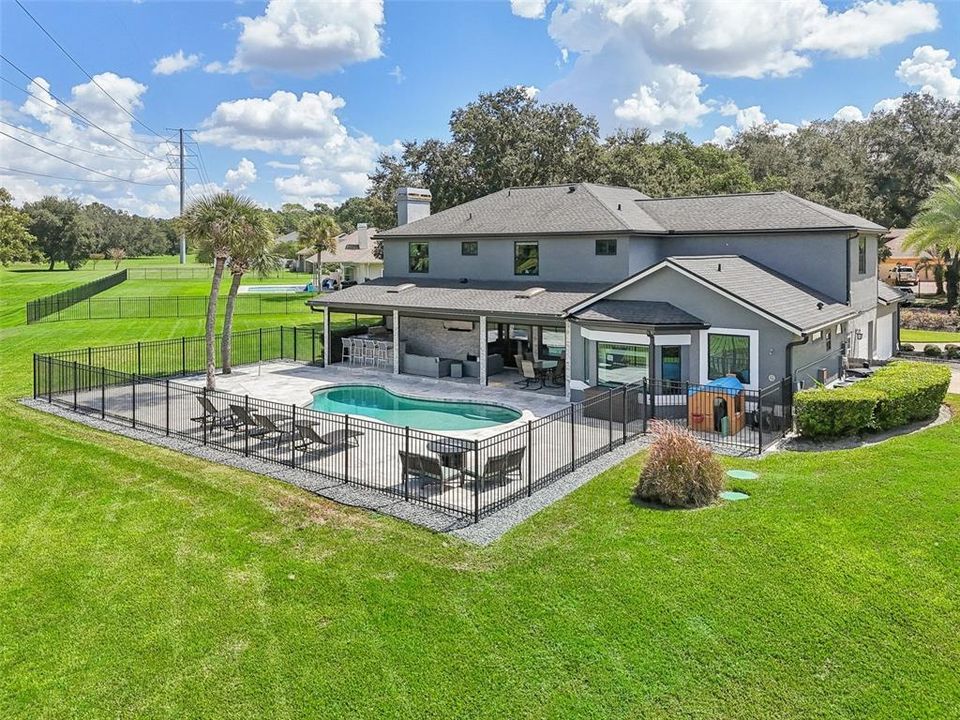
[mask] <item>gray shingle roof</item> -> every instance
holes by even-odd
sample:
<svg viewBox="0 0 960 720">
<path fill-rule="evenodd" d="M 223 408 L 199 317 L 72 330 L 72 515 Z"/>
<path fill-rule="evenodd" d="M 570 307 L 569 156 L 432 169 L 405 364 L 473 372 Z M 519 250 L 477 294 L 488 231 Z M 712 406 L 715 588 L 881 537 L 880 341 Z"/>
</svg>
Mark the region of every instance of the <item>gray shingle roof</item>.
<svg viewBox="0 0 960 720">
<path fill-rule="evenodd" d="M 782 275 L 767 267 L 741 256 L 710 256 L 704 257 L 670 257 L 665 260 L 665 264 L 675 266 L 728 293 L 757 309 L 779 319 L 801 331 L 809 331 L 857 314 L 848 305 Z"/>
<path fill-rule="evenodd" d="M 707 323 L 667 302 L 649 301 L 631 301 L 601 300 L 581 311 L 573 314 L 578 320 L 620 322 L 651 326 L 699 326 L 706 327 Z"/>
<path fill-rule="evenodd" d="M 407 278 L 382 278 L 324 295 L 309 301 L 311 305 L 412 309 L 440 312 L 444 311 L 470 313 L 497 313 L 507 315 L 541 315 L 561 318 L 568 307 L 583 301 L 607 287 L 595 284 L 488 282 L 474 281 L 464 284 L 448 281 L 411 280 Z M 517 297 L 531 287 L 543 287 L 545 291 L 530 297 Z M 398 286 L 412 282 L 415 286 L 396 293 Z"/>
<path fill-rule="evenodd" d="M 674 232 L 693 233 L 803 229 L 858 229 L 882 232 L 886 229 L 861 217 L 840 212 L 785 192 L 651 199 L 638 201 L 638 206 L 664 227 Z"/>
<path fill-rule="evenodd" d="M 499 191 L 402 226 L 378 234 L 384 238 L 435 235 L 488 235 L 530 233 L 547 233 L 631 232 L 639 228 L 652 232 L 663 232 L 662 228 L 634 204 L 647 196 L 629 188 L 599 186 L 587 182 L 552 186 L 511 188 Z"/>
</svg>

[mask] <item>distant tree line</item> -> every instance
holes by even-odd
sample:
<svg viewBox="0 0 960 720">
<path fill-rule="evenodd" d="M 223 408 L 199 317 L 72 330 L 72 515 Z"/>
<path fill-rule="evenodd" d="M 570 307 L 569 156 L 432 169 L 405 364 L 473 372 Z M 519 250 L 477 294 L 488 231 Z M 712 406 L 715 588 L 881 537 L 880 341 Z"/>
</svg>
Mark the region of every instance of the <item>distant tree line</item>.
<svg viewBox="0 0 960 720">
<path fill-rule="evenodd" d="M 896 111 L 872 113 L 864 122 L 816 121 L 786 135 L 771 123 L 738 133 L 725 147 L 695 143 L 682 133 L 668 133 L 654 141 L 646 129 L 620 131 L 601 139 L 597 120 L 569 104 L 544 104 L 513 87 L 479 97 L 451 114 L 449 140 L 431 139 L 404 142 L 401 154 L 382 154 L 372 175 L 367 199 L 392 210 L 396 188 L 410 183 L 430 188 L 434 212 L 507 187 L 585 181 L 627 186 L 654 197 L 760 191 L 785 190 L 846 212 L 856 213 L 886 226 L 906 226 L 948 172 L 960 170 L 960 104 L 919 94 L 907 94 Z"/>
</svg>

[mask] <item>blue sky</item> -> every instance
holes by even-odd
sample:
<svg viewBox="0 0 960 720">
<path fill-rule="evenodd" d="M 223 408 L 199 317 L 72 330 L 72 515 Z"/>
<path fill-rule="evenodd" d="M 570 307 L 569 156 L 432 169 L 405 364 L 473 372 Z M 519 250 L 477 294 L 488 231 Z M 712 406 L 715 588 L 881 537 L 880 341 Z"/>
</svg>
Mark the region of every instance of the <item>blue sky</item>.
<svg viewBox="0 0 960 720">
<path fill-rule="evenodd" d="M 450 112 L 484 92 L 521 84 L 544 101 L 568 101 L 597 116 L 605 133 L 620 127 L 646 126 L 654 132 L 682 129 L 699 142 L 722 142 L 738 130 L 767 120 L 786 133 L 806 121 L 841 114 L 851 121 L 911 89 L 960 101 L 960 4 L 902 0 L 833 3 L 805 0 L 760 3 L 743 0 L 599 0 L 471 2 L 243 2 L 22 2 L 26 8 L 121 105 L 162 136 L 168 127 L 197 128 L 206 174 L 189 171 L 190 197 L 221 186 L 245 192 L 264 203 L 335 201 L 361 192 L 377 155 L 403 139 L 445 136 Z M 168 146 L 128 116 L 78 69 L 13 1 L 0 2 L 1 53 L 35 80 L 32 84 L 5 61 L 0 67 L 0 133 L 0 152 L 0 179 L 22 202 L 52 192 L 105 202 L 135 212 L 167 216 L 176 210 L 177 189 L 164 157 Z M 115 137 L 74 118 L 47 91 L 70 104 Z"/>
</svg>

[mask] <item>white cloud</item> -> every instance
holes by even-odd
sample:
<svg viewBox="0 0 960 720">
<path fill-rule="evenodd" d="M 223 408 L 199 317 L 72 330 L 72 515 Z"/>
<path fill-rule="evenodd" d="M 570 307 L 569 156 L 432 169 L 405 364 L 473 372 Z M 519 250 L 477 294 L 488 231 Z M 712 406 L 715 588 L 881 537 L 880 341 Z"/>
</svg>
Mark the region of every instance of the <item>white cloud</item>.
<svg viewBox="0 0 960 720">
<path fill-rule="evenodd" d="M 208 64 L 205 69 L 209 72 L 235 73 L 259 68 L 308 75 L 337 70 L 349 64 L 381 57 L 382 29 L 384 17 L 382 0 L 325 0 L 321 2 L 298 2 L 294 0 L 270 0 L 262 15 L 254 18 L 242 17 L 237 18 L 242 28 L 234 56 L 229 62 L 216 62 Z"/>
<path fill-rule="evenodd" d="M 185 55 L 182 49 L 173 54 L 163 57 L 155 61 L 152 72 L 156 75 L 172 75 L 196 67 L 200 61 L 200 55 L 196 54 Z"/>
<path fill-rule="evenodd" d="M 842 12 L 830 12 L 824 4 L 817 9 L 815 21 L 811 23 L 806 36 L 797 44 L 800 49 L 824 51 L 840 57 L 864 57 L 884 46 L 900 42 L 912 35 L 935 30 L 939 25 L 938 13 L 934 4 L 913 0 L 903 0 L 899 2 L 884 0 L 873 0 L 857 4 Z"/>
<path fill-rule="evenodd" d="M 639 90 L 623 101 L 614 101 L 614 115 L 619 119 L 630 124 L 649 128 L 654 131 L 681 128 L 685 126 L 698 124 L 700 117 L 710 111 L 710 107 L 699 99 L 705 89 L 698 76 L 677 66 L 666 66 L 655 69 L 654 78 L 649 84 L 642 85 Z"/>
<path fill-rule="evenodd" d="M 528 99 L 535 99 L 539 95 L 540 91 L 539 87 L 533 86 L 517 85 L 515 89 L 522 90 Z"/>
<path fill-rule="evenodd" d="M 873 107 L 872 111 L 880 113 L 896 112 L 904 100 L 900 97 L 896 97 L 894 98 L 888 98 L 878 101 Z"/>
<path fill-rule="evenodd" d="M 511 8 L 512 13 L 520 17 L 531 19 L 535 19 L 544 17 L 547 3 L 547 0 L 510 0 Z"/>
<path fill-rule="evenodd" d="M 239 162 L 236 168 L 227 170 L 225 174 L 225 183 L 227 187 L 236 190 L 242 190 L 257 179 L 256 165 L 244 156 Z"/>
<path fill-rule="evenodd" d="M 50 84 L 39 76 L 33 84 L 25 85 L 31 94 L 18 108 L 9 103 L 0 104 L 0 116 L 17 128 L 6 127 L 5 131 L 35 148 L 5 137 L 0 137 L 0 154 L 6 167 L 58 177 L 31 176 L 25 173 L 0 173 L 0 184 L 7 186 L 19 201 L 34 200 L 45 194 L 71 195 L 83 202 L 96 201 L 142 214 L 169 216 L 175 212 L 176 203 L 164 201 L 164 193 L 170 191 L 176 196 L 176 185 L 167 170 L 166 145 L 154 137 L 138 134 L 131 118 L 119 108 L 92 82 L 74 86 L 65 98 L 71 105 L 100 126 L 140 152 L 125 146 L 105 133 L 51 107 L 60 105 L 50 93 Z M 146 86 L 134 79 L 107 72 L 94 76 L 97 83 L 133 112 L 142 111 Z M 89 169 L 85 169 L 33 149 L 39 148 Z M 42 137 L 18 132 L 17 127 Z M 134 185 L 123 180 L 135 181 L 147 185 Z M 115 180 L 98 173 L 105 173 L 121 180 Z"/>
<path fill-rule="evenodd" d="M 932 48 L 929 44 L 915 48 L 912 56 L 903 60 L 896 71 L 897 77 L 910 86 L 919 87 L 921 92 L 937 98 L 941 98 L 953 101 L 960 101 L 960 78 L 952 73 L 958 61 L 951 58 L 949 50 Z"/>
<path fill-rule="evenodd" d="M 708 142 L 723 146 L 734 137 L 737 132 L 747 131 L 760 126 L 767 126 L 773 135 L 788 135 L 797 131 L 800 126 L 790 123 L 786 123 L 776 119 L 770 121 L 759 105 L 755 105 L 741 108 L 731 101 L 727 101 L 718 109 L 721 115 L 735 117 L 735 128 L 728 125 L 721 125 L 715 128 L 714 135 Z"/>
<path fill-rule="evenodd" d="M 331 202 L 364 192 L 368 183 L 367 174 L 375 168 L 377 155 L 385 149 L 369 136 L 350 132 L 337 115 L 345 104 L 343 99 L 324 91 L 313 93 L 306 92 L 299 96 L 291 92 L 277 91 L 268 98 L 247 98 L 220 103 L 211 115 L 201 123 L 201 130 L 194 135 L 199 141 L 240 150 L 252 150 L 300 158 L 296 165 L 275 159 L 268 162 L 271 167 L 297 171 L 290 176 L 275 179 L 274 184 L 285 200 L 308 203 L 319 201 Z"/>
<path fill-rule="evenodd" d="M 723 147 L 735 136 L 735 129 L 727 125 L 720 125 L 715 129 L 713 138 L 707 141 L 708 142 Z"/>
<path fill-rule="evenodd" d="M 851 105 L 846 105 L 837 110 L 832 119 L 848 122 L 860 122 L 864 121 L 865 117 L 862 111 L 858 107 Z"/>
</svg>

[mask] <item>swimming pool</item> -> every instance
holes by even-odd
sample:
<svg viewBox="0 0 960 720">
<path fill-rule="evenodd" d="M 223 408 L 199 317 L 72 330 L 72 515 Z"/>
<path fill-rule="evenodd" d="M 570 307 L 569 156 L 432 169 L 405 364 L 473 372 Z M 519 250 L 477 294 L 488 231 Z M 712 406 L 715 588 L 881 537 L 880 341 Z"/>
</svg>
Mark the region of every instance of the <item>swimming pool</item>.
<svg viewBox="0 0 960 720">
<path fill-rule="evenodd" d="M 251 294 L 289 294 L 305 292 L 306 282 L 301 284 L 277 285 L 241 285 L 238 292 L 242 294 L 250 293 Z"/>
<path fill-rule="evenodd" d="M 521 417 L 521 413 L 506 407 L 476 402 L 449 402 L 416 398 L 395 394 L 379 386 L 367 385 L 343 385 L 316 391 L 311 408 L 322 412 L 365 416 L 395 425 L 434 431 L 455 431 L 480 429 L 515 421 Z"/>
</svg>

